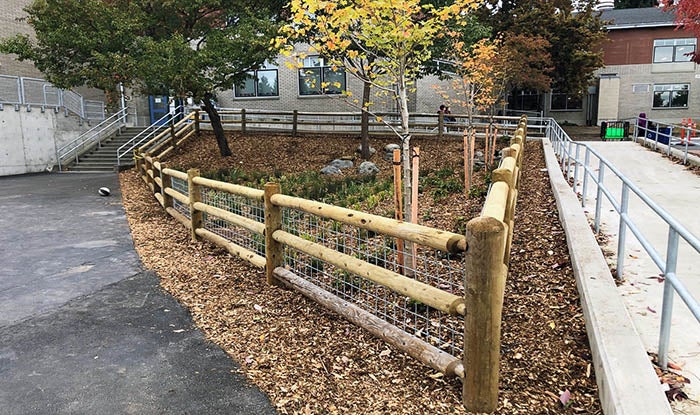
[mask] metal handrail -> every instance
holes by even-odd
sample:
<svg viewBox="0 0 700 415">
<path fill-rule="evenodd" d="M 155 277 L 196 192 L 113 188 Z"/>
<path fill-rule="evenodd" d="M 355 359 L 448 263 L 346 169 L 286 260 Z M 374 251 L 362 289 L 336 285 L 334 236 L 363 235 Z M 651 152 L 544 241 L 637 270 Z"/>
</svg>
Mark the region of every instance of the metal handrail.
<svg viewBox="0 0 700 415">
<path fill-rule="evenodd" d="M 687 165 L 689 154 L 689 146 L 692 145 L 700 144 L 700 130 L 692 128 L 689 126 L 678 125 L 641 117 L 637 117 L 629 121 L 634 123 L 634 140 L 638 141 L 642 136 L 645 141 L 650 140 L 654 142 L 654 150 L 657 150 L 659 145 L 659 137 L 665 138 L 668 142 L 666 150 L 667 156 L 671 157 L 671 147 L 675 145 L 680 145 L 684 146 L 683 153 L 683 163 Z M 687 137 L 678 136 L 674 135 L 677 130 L 679 132 L 684 131 Z M 690 136 L 692 132 L 693 137 Z M 695 141 L 698 143 L 691 143 Z"/>
<path fill-rule="evenodd" d="M 79 152 L 78 150 L 90 144 L 94 143 L 96 138 L 98 143 L 102 141 L 99 138 L 107 129 L 116 130 L 124 125 L 126 121 L 127 108 L 124 108 L 109 117 L 68 143 L 57 149 L 56 154 L 59 172 L 62 168 L 63 159 L 67 156 L 75 157 L 76 164 L 78 162 Z"/>
<path fill-rule="evenodd" d="M 164 123 L 169 121 L 176 115 L 181 113 L 185 106 L 181 105 L 171 110 L 128 141 L 117 149 L 117 166 L 120 166 L 121 158 L 129 153 L 144 142 L 152 137 L 162 129 Z M 128 148 L 125 151 L 124 148 Z"/>
<path fill-rule="evenodd" d="M 655 202 L 598 152 L 585 143 L 573 141 L 554 119 L 549 118 L 547 122 L 546 136 L 552 141 L 554 149 L 562 164 L 567 180 L 573 179 L 572 185 L 574 193 L 578 191 L 579 168 L 583 167 L 582 198 L 582 207 L 586 206 L 589 176 L 597 186 L 597 192 L 594 222 L 595 231 L 600 233 L 600 225 L 602 194 L 606 197 L 620 217 L 618 235 L 617 262 L 617 277 L 621 278 L 624 268 L 626 229 L 630 230 L 664 276 L 664 286 L 658 352 L 660 366 L 667 369 L 673 299 L 674 292 L 678 294 L 694 317 L 700 322 L 700 303 L 678 278 L 676 272 L 679 237 L 684 239 L 696 252 L 700 254 L 700 240 L 665 210 Z M 666 259 L 654 248 L 628 214 L 628 206 L 630 191 L 637 195 L 655 214 L 669 226 Z M 619 204 L 604 183 L 604 177 L 606 168 L 622 182 L 622 190 Z M 598 157 L 598 168 L 594 169 L 590 167 L 591 155 Z M 585 154 L 581 160 L 581 147 L 585 148 Z"/>
</svg>

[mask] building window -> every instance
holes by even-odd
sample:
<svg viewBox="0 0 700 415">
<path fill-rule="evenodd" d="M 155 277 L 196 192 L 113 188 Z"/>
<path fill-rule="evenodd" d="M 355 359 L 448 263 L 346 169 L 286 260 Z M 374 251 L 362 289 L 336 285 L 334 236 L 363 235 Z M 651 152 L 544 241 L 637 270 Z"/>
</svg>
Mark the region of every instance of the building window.
<svg viewBox="0 0 700 415">
<path fill-rule="evenodd" d="M 654 50 L 653 63 L 660 63 L 689 62 L 692 58 L 691 54 L 695 51 L 697 38 L 683 38 L 681 39 L 660 39 L 654 40 Z"/>
<path fill-rule="evenodd" d="M 528 90 L 518 90 L 508 95 L 508 109 L 519 111 L 541 111 L 541 95 L 538 91 Z"/>
<path fill-rule="evenodd" d="M 578 110 L 582 110 L 582 99 L 580 95 L 574 94 L 570 94 L 553 92 L 551 95 L 551 110 L 569 111 Z"/>
<path fill-rule="evenodd" d="M 687 108 L 688 104 L 689 84 L 666 84 L 662 85 L 654 85 L 653 108 Z"/>
<path fill-rule="evenodd" d="M 248 76 L 243 83 L 234 87 L 234 94 L 236 98 L 271 97 L 275 97 L 279 96 L 278 85 L 278 69 L 273 65 L 267 64 L 259 70 L 248 72 Z"/>
<path fill-rule="evenodd" d="M 299 92 L 301 96 L 331 94 L 341 94 L 346 88 L 346 77 L 344 69 L 336 66 L 328 66 L 323 57 L 315 56 L 309 56 L 304 59 L 303 66 L 299 71 Z"/>
</svg>

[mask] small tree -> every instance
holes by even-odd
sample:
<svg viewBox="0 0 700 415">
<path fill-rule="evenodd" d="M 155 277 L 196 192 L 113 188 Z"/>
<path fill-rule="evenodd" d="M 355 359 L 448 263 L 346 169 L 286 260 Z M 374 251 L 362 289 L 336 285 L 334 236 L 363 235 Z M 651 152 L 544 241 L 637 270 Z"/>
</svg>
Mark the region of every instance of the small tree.
<svg viewBox="0 0 700 415">
<path fill-rule="evenodd" d="M 402 141 L 405 210 L 407 219 L 410 211 L 411 179 L 410 141 L 408 102 L 408 94 L 413 79 L 417 78 L 424 63 L 431 58 L 431 46 L 435 40 L 443 35 L 448 20 L 461 18 L 469 10 L 476 6 L 476 0 L 460 0 L 443 7 L 435 7 L 430 4 L 422 5 L 419 0 L 352 0 L 344 1 L 292 0 L 290 4 L 291 22 L 283 30 L 285 39 L 294 41 L 299 36 L 306 36 L 318 52 L 329 57 L 345 56 L 349 59 L 363 59 L 372 63 L 371 71 L 363 72 L 353 65 L 345 66 L 349 73 L 395 100 L 400 114 L 401 127 L 392 129 Z M 362 110 L 369 111 L 368 106 L 363 103 Z M 339 66 L 343 61 L 336 61 Z"/>
<path fill-rule="evenodd" d="M 176 0 L 157 2 L 146 0 L 37 0 L 26 8 L 29 23 L 36 31 L 36 42 L 25 36 L 17 36 L 0 43 L 0 51 L 17 54 L 19 58 L 32 60 L 50 81 L 61 87 L 89 86 L 102 89 L 110 96 L 115 95 L 119 83 L 133 87 L 145 94 L 158 94 L 182 97 L 190 96 L 201 102 L 210 119 L 222 156 L 231 155 L 218 114 L 212 100 L 217 89 L 228 89 L 248 78 L 248 74 L 276 55 L 276 51 L 270 48 L 270 42 L 277 34 L 278 20 L 283 4 L 277 0 L 258 0 L 254 7 L 245 0 Z"/>
</svg>

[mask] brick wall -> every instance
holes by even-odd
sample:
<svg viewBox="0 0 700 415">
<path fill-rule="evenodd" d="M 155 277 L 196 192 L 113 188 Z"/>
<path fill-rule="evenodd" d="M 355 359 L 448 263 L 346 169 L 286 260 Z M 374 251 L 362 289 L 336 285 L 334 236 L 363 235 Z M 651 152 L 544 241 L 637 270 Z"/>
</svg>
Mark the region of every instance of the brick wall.
<svg viewBox="0 0 700 415">
<path fill-rule="evenodd" d="M 3 0 L 0 9 L 0 38 L 9 37 L 18 34 L 32 34 L 33 30 L 26 22 L 17 20 L 26 15 L 23 9 L 30 4 L 32 0 Z M 31 62 L 19 62 L 14 55 L 0 54 L 0 74 L 41 78 L 42 74 L 35 68 Z"/>
</svg>

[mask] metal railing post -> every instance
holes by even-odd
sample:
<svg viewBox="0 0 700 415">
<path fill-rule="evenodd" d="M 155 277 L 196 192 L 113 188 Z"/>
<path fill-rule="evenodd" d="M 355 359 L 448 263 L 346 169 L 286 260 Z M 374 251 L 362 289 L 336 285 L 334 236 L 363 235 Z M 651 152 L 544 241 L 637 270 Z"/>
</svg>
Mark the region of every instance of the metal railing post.
<svg viewBox="0 0 700 415">
<path fill-rule="evenodd" d="M 629 188 L 627 184 L 623 182 L 622 187 L 620 207 L 619 218 L 618 245 L 617 260 L 616 272 L 618 280 L 623 278 L 626 237 L 626 233 L 627 227 L 626 222 L 626 218 L 628 210 L 629 196 Z"/>
<path fill-rule="evenodd" d="M 577 182 L 578 178 L 579 163 L 580 151 L 580 145 L 576 144 L 576 147 L 574 161 L 574 175 L 573 190 L 575 195 L 577 192 L 578 186 Z"/>
<path fill-rule="evenodd" d="M 582 190 L 582 207 L 585 207 L 586 203 L 587 196 L 588 180 L 588 171 L 587 171 L 590 161 L 590 151 L 589 147 L 586 147 L 585 155 L 584 160 L 583 179 Z"/>
<path fill-rule="evenodd" d="M 566 177 L 567 181 L 570 180 L 571 172 L 571 158 L 573 143 L 573 141 L 569 141 L 567 150 L 566 151 Z"/>
<path fill-rule="evenodd" d="M 673 306 L 674 289 L 669 278 L 667 276 L 664 281 L 663 297 L 660 330 L 658 352 L 659 365 L 661 366 L 662 370 L 666 370 L 668 365 L 668 350 L 670 341 L 671 321 Z M 679 236 L 673 227 L 669 226 L 666 262 L 664 273 L 665 276 L 671 275 L 673 279 L 675 275 L 678 255 L 678 248 Z"/>
<path fill-rule="evenodd" d="M 655 130 L 655 141 L 654 150 L 656 151 L 658 146 L 658 142 L 659 126 L 658 122 L 657 122 Z"/>
<path fill-rule="evenodd" d="M 604 181 L 604 175 L 605 165 L 599 157 L 598 174 L 597 189 L 596 198 L 595 215 L 594 222 L 595 232 L 598 233 L 600 232 L 600 222 L 602 203 L 602 188 Z"/>
</svg>

